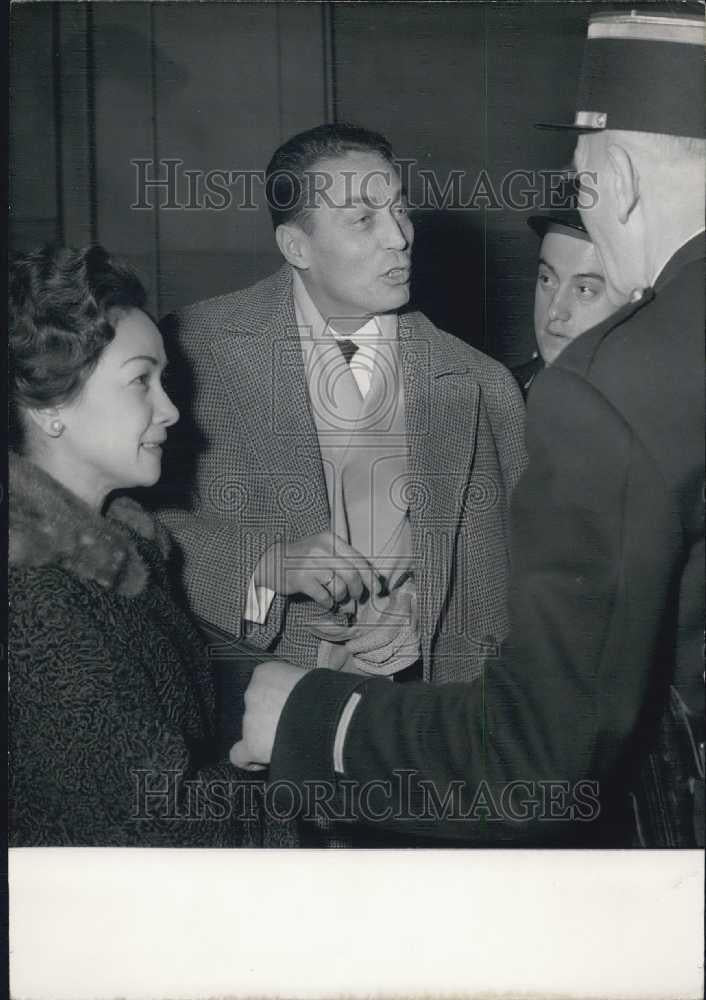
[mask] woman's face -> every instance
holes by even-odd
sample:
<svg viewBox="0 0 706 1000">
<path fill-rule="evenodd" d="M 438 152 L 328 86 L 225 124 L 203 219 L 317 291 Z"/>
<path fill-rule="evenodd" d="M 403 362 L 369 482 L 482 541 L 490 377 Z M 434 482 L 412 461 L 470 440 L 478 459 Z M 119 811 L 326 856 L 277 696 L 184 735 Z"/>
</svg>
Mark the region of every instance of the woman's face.
<svg viewBox="0 0 706 1000">
<path fill-rule="evenodd" d="M 179 414 L 162 387 L 161 380 L 166 361 L 162 338 L 156 326 L 142 311 L 133 308 L 117 321 L 114 338 L 105 348 L 95 368 L 75 400 L 58 408 L 64 430 L 60 438 L 62 481 L 90 504 L 100 504 L 111 491 L 120 488 L 154 485 L 160 477 L 162 448 L 169 427 L 177 421 Z"/>
</svg>

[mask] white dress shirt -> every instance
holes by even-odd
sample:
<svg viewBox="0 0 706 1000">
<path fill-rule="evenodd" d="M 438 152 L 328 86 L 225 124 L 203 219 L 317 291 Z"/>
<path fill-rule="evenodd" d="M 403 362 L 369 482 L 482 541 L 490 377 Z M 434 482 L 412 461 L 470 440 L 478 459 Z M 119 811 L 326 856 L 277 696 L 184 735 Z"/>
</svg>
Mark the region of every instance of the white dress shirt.
<svg viewBox="0 0 706 1000">
<path fill-rule="evenodd" d="M 371 317 L 367 322 L 352 334 L 340 334 L 330 323 L 326 324 L 311 299 L 298 273 L 293 271 L 293 295 L 298 318 L 316 313 L 320 322 L 320 329 L 312 331 L 314 336 L 319 336 L 323 330 L 327 330 L 336 340 L 351 340 L 358 348 L 350 362 L 350 368 L 362 397 L 365 398 L 370 388 L 378 342 L 382 336 L 381 326 L 391 321 L 396 322 L 396 316 Z M 247 594 L 243 619 L 258 624 L 265 624 L 275 593 L 269 587 L 256 586 L 251 578 Z"/>
</svg>

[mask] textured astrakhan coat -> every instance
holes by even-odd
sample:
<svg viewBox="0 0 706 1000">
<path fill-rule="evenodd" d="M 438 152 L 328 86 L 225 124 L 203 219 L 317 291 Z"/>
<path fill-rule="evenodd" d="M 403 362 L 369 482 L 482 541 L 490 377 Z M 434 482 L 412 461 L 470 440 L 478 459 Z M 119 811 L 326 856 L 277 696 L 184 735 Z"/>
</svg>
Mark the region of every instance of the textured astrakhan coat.
<svg viewBox="0 0 706 1000">
<path fill-rule="evenodd" d="M 10 460 L 10 666 L 11 841 L 12 845 L 176 846 L 232 846 L 255 843 L 256 823 L 237 818 L 249 809 L 244 789 L 253 788 L 247 773 L 238 771 L 214 752 L 212 680 L 202 641 L 172 596 L 166 573 L 167 535 L 137 503 L 124 497 L 113 502 L 104 519 L 34 465 L 13 455 Z M 144 789 L 169 791 L 145 798 Z"/>
</svg>

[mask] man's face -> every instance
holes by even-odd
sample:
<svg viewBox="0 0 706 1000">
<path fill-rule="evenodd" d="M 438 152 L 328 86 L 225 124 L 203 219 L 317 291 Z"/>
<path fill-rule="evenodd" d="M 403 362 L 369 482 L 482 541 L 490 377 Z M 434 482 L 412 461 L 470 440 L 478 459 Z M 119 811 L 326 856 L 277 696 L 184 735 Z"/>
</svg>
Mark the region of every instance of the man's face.
<svg viewBox="0 0 706 1000">
<path fill-rule="evenodd" d="M 534 304 L 534 327 L 538 346 L 545 364 L 551 364 L 566 346 L 581 333 L 599 323 L 613 313 L 616 307 L 607 296 L 604 274 L 593 243 L 563 227 L 550 226 L 541 244 Z"/>
<path fill-rule="evenodd" d="M 413 230 L 398 176 L 393 166 L 377 153 L 351 152 L 343 157 L 320 161 L 314 167 L 320 189 L 326 183 L 326 190 L 318 193 L 302 238 L 306 265 L 300 272 L 308 291 L 323 317 L 341 332 L 355 332 L 370 316 L 397 310 L 408 301 Z"/>
<path fill-rule="evenodd" d="M 608 297 L 618 306 L 627 301 L 634 290 L 644 287 L 647 268 L 644 239 L 635 225 L 621 222 L 616 193 L 616 174 L 609 155 L 610 144 L 620 135 L 615 132 L 612 137 L 606 134 L 585 134 L 579 136 L 574 156 L 574 166 L 579 173 L 591 172 L 590 188 L 580 185 L 580 208 L 582 220 L 596 248 L 605 274 Z"/>
</svg>

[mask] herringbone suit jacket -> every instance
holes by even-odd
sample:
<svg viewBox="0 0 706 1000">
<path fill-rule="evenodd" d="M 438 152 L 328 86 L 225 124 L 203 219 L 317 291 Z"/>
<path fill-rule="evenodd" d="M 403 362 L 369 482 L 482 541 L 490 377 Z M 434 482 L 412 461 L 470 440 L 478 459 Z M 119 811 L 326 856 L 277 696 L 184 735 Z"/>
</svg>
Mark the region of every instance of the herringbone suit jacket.
<svg viewBox="0 0 706 1000">
<path fill-rule="evenodd" d="M 310 668 L 315 666 L 317 644 L 306 624 L 324 613 L 312 600 L 276 595 L 263 626 L 242 621 L 248 586 L 261 554 L 278 538 L 294 541 L 330 528 L 330 516 L 320 451 L 311 409 L 293 303 L 291 271 L 287 265 L 272 276 L 244 290 L 195 304 L 168 317 L 162 324 L 167 354 L 177 373 L 169 386 L 183 417 L 171 434 L 159 496 L 159 516 L 182 546 L 184 586 L 194 612 L 234 636 L 246 636 L 253 645 Z M 410 480 L 408 489 L 424 676 L 435 681 L 472 679 L 507 631 L 508 501 L 525 463 L 522 400 L 514 380 L 500 364 L 438 329 L 420 312 L 408 312 L 399 317 L 401 367 L 406 406 Z"/>
</svg>

